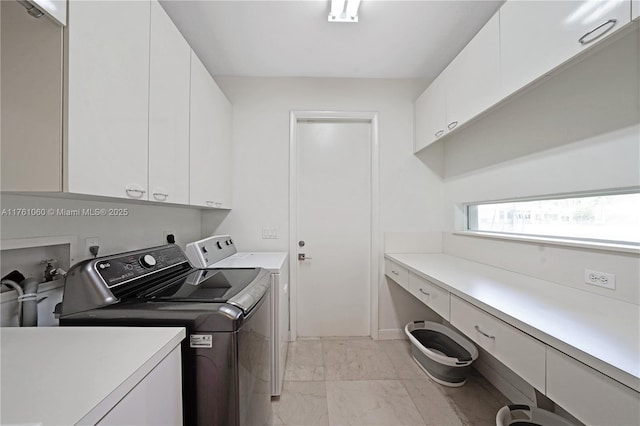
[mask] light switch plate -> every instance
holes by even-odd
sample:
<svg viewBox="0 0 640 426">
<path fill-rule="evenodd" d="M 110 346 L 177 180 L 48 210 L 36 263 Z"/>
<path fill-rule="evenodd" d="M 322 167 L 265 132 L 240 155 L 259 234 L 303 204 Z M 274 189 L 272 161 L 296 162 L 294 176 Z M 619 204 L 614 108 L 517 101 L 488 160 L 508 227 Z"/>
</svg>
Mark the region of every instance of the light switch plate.
<svg viewBox="0 0 640 426">
<path fill-rule="evenodd" d="M 263 227 L 262 230 L 262 238 L 265 239 L 278 239 L 278 228 L 276 227 L 270 226 L 272 227 Z"/>
</svg>

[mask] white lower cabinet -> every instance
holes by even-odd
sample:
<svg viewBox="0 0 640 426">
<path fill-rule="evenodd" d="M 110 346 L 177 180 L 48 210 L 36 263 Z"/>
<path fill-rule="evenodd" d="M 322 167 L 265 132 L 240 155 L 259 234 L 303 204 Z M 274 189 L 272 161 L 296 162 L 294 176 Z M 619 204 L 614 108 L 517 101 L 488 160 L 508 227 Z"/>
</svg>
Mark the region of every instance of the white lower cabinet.
<svg viewBox="0 0 640 426">
<path fill-rule="evenodd" d="M 535 388 L 544 393 L 545 389 L 545 351 L 546 345 L 528 335 L 456 296 L 451 295 L 450 318 L 451 324 L 505 365 L 529 383 Z"/>
<path fill-rule="evenodd" d="M 547 347 L 547 396 L 578 419 L 588 425 L 627 426 L 640 424 L 640 394 L 574 359 L 550 347 Z"/>
<path fill-rule="evenodd" d="M 196 54 L 192 50 L 191 57 L 191 101 L 190 130 L 190 204 L 199 206 L 221 208 L 230 208 L 231 200 L 230 166 L 231 160 L 231 104 L 215 82 Z"/>
<path fill-rule="evenodd" d="M 438 286 L 420 277 L 412 272 L 409 272 L 408 282 L 409 284 L 408 288 L 411 293 L 444 319 L 448 321 L 450 317 L 449 306 L 449 292 Z"/>
<path fill-rule="evenodd" d="M 631 5 L 632 19 L 637 21 L 640 17 L 640 0 L 632 0 Z"/>
<path fill-rule="evenodd" d="M 103 425 L 135 425 L 139 426 L 164 425 L 182 425 L 182 401 L 181 349 L 179 345 L 168 355 L 121 400 L 96 424 Z"/>
<path fill-rule="evenodd" d="M 404 267 L 388 259 L 385 259 L 385 274 L 404 288 L 408 290 L 409 288 L 409 276 L 408 278 L 409 271 Z"/>
</svg>

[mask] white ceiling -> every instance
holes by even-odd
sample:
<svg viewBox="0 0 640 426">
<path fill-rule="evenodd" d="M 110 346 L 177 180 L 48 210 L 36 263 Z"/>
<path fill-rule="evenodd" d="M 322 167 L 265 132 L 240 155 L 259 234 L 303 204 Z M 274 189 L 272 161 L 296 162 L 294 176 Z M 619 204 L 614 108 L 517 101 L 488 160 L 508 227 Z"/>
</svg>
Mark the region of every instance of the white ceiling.
<svg viewBox="0 0 640 426">
<path fill-rule="evenodd" d="M 182 0 L 159 0 L 213 76 L 321 77 L 386 78 L 417 78 L 430 81 L 437 76 L 501 5 L 501 1 L 433 1 L 363 0 L 359 12 L 359 23 L 328 23 L 327 18 L 330 7 L 329 0 L 258 1 Z"/>
</svg>

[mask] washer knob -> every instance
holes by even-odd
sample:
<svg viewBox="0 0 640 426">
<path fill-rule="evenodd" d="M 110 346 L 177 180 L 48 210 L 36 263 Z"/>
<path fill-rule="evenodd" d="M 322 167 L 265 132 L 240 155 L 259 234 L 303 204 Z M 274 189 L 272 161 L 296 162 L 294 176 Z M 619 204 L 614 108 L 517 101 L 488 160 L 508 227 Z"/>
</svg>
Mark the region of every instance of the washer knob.
<svg viewBox="0 0 640 426">
<path fill-rule="evenodd" d="M 218 241 L 217 240 L 216 244 L 218 248 L 218 249 L 222 249 L 222 246 L 220 242 Z"/>
<path fill-rule="evenodd" d="M 144 267 L 148 268 L 152 268 L 156 265 L 157 261 L 156 260 L 152 255 L 148 254 L 140 258 L 140 264 Z"/>
</svg>

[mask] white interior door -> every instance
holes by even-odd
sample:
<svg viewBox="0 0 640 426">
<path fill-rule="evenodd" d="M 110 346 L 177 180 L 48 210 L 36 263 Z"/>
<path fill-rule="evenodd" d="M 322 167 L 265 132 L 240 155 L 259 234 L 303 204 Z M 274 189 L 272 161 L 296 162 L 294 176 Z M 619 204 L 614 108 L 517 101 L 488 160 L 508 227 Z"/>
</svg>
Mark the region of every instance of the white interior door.
<svg viewBox="0 0 640 426">
<path fill-rule="evenodd" d="M 372 219 L 371 200 L 371 122 L 321 121 L 297 122 L 296 136 L 297 168 L 297 218 L 296 241 L 305 241 L 293 256 L 304 253 L 306 260 L 291 259 L 297 266 L 297 335 L 301 337 L 332 336 L 366 336 L 370 334 L 371 248 L 371 223 Z"/>
</svg>

